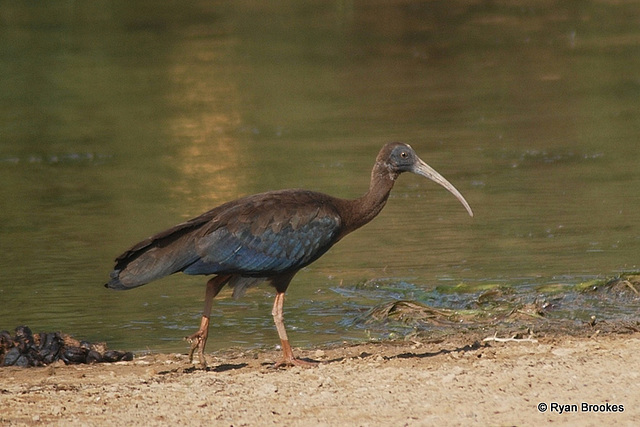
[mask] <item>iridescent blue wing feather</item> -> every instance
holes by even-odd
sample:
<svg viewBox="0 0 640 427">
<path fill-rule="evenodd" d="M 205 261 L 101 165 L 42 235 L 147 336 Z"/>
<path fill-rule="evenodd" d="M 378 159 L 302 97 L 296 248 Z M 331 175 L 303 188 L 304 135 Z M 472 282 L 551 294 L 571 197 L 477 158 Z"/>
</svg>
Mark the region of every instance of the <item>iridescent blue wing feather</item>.
<svg viewBox="0 0 640 427">
<path fill-rule="evenodd" d="M 327 251 L 332 244 L 339 228 L 339 222 L 335 216 L 327 215 L 317 208 L 304 213 L 304 218 L 296 217 L 297 225 L 286 219 L 283 223 L 276 223 L 274 218 L 266 222 L 266 227 L 257 231 L 252 231 L 251 223 L 240 227 L 221 227 L 198 240 L 195 244 L 199 259 L 182 271 L 188 274 L 241 274 L 247 276 L 269 276 L 302 268 L 312 262 Z M 267 211 L 264 215 L 270 215 Z"/>
</svg>

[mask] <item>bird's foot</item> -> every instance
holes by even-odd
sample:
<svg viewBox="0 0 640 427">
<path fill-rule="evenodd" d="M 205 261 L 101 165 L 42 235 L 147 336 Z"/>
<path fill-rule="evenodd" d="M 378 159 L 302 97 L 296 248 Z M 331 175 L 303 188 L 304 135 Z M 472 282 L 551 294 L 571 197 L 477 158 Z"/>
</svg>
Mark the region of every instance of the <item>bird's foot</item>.
<svg viewBox="0 0 640 427">
<path fill-rule="evenodd" d="M 295 366 L 308 367 L 317 366 L 319 362 L 314 361 L 310 361 L 298 359 L 294 357 L 292 349 L 287 339 L 281 339 L 282 352 L 283 356 L 280 360 L 273 365 L 274 368 L 278 368 L 288 366 Z"/>
<path fill-rule="evenodd" d="M 188 355 L 189 359 L 189 363 L 193 363 L 193 356 L 196 349 L 198 349 L 198 355 L 200 364 L 203 369 L 207 367 L 206 360 L 204 354 L 204 349 L 206 342 L 207 334 L 200 330 L 195 333 L 189 336 L 184 339 L 191 343 L 190 348 Z"/>
</svg>

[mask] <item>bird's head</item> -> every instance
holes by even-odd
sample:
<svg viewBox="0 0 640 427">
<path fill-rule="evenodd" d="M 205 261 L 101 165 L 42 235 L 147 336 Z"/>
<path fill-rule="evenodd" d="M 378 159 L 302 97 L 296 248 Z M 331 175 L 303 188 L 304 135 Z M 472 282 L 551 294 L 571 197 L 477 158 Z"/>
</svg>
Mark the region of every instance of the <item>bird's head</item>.
<svg viewBox="0 0 640 427">
<path fill-rule="evenodd" d="M 389 143 L 383 147 L 378 157 L 378 162 L 382 161 L 387 169 L 392 180 L 394 180 L 400 174 L 404 172 L 411 172 L 425 177 L 441 185 L 455 196 L 464 206 L 470 216 L 474 215 L 468 203 L 457 189 L 447 180 L 435 170 L 418 157 L 412 147 L 407 144 L 394 142 L 395 143 Z"/>
</svg>

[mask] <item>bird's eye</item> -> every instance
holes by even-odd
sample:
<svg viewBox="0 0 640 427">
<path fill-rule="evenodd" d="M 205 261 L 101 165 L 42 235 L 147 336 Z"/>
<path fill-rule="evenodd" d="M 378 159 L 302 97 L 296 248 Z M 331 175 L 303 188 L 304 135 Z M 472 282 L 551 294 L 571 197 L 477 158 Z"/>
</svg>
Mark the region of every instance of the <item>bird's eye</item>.
<svg viewBox="0 0 640 427">
<path fill-rule="evenodd" d="M 408 157 L 408 153 L 403 151 L 403 153 L 402 151 L 400 155 L 402 158 L 406 158 Z"/>
</svg>

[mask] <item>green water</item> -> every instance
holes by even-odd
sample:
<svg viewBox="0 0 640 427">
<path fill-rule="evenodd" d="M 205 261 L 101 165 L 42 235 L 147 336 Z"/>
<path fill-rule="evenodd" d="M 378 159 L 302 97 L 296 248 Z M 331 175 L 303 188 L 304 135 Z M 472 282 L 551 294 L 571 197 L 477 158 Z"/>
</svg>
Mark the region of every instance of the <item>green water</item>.
<svg viewBox="0 0 640 427">
<path fill-rule="evenodd" d="M 459 283 L 496 283 L 536 293 L 536 285 L 573 284 L 640 268 L 640 174 L 637 142 L 640 129 L 640 14 L 635 2 L 498 2 L 464 1 L 319 2 L 98 1 L 84 4 L 66 1 L 4 3 L 0 14 L 0 330 L 27 323 L 33 330 L 60 330 L 88 340 L 106 340 L 113 349 L 185 351 L 182 337 L 196 330 L 202 306 L 205 278 L 177 275 L 125 293 L 103 289 L 115 257 L 137 241 L 231 199 L 256 192 L 291 187 L 303 187 L 351 198 L 365 192 L 376 152 L 387 140 L 404 140 L 464 194 L 477 216 L 470 218 L 455 198 L 433 183 L 416 176 L 401 176 L 384 211 L 375 221 L 345 239 L 320 260 L 297 275 L 288 292 L 284 315 L 295 345 L 366 339 L 370 334 L 347 320 L 377 303 L 423 295 Z M 209 351 L 231 345 L 249 346 L 274 345 L 277 341 L 270 314 L 273 291 L 261 287 L 237 302 L 224 292 L 214 307 Z M 362 283 L 372 278 L 392 285 L 363 291 Z M 446 306 L 466 297 L 441 295 L 437 303 Z M 635 316 L 634 306 L 620 306 L 619 316 Z M 584 311 L 601 315 L 597 303 Z"/>
</svg>

